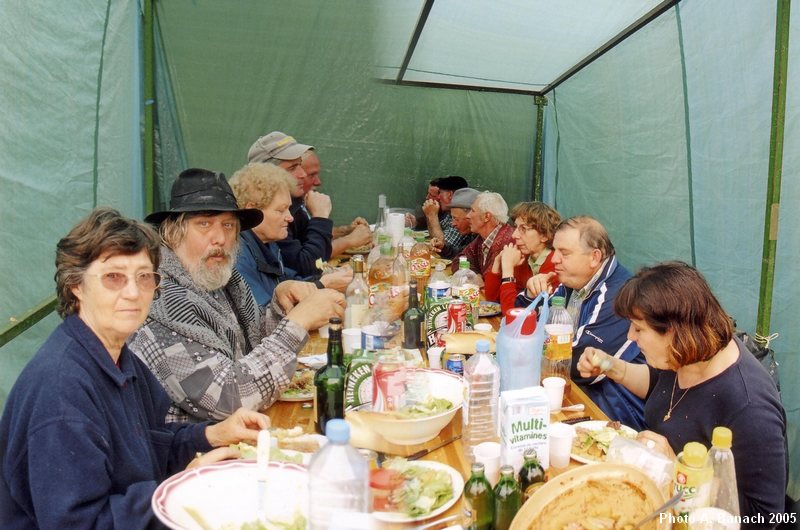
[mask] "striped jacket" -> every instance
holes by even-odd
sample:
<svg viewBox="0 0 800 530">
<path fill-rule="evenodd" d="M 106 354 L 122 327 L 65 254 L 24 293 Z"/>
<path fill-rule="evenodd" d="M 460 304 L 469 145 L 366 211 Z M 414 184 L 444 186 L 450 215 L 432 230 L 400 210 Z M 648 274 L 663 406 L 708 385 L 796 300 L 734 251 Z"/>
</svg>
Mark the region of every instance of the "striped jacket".
<svg viewBox="0 0 800 530">
<path fill-rule="evenodd" d="M 571 373 L 572 379 L 610 419 L 619 421 L 638 430 L 646 429 L 644 421 L 644 402 L 624 387 L 603 376 L 595 378 L 581 378 L 577 370 L 577 363 L 585 347 L 595 347 L 609 354 L 635 364 L 644 364 L 645 360 L 636 343 L 626 339 L 630 322 L 616 315 L 613 310 L 614 298 L 622 286 L 631 275 L 617 260 L 614 255 L 605 262 L 601 275 L 580 308 L 579 320 L 575 326 L 575 335 L 573 341 L 573 359 Z M 563 296 L 568 302 L 573 290 L 562 285 L 556 289 L 554 296 Z M 517 298 L 515 305 L 524 307 L 532 302 L 524 289 Z"/>
</svg>

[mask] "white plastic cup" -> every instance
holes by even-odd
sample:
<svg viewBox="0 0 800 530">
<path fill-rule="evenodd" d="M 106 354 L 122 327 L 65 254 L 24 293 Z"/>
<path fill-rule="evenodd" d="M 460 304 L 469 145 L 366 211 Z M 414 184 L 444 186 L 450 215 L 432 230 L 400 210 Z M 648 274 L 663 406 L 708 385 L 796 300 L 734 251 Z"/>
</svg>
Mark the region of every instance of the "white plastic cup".
<svg viewBox="0 0 800 530">
<path fill-rule="evenodd" d="M 405 213 L 389 213 L 387 220 L 387 230 L 393 240 L 393 245 L 395 246 L 399 244 L 404 234 L 405 226 Z"/>
<path fill-rule="evenodd" d="M 570 425 L 562 423 L 553 423 L 548 428 L 550 462 L 550 466 L 556 468 L 564 468 L 568 466 L 572 449 L 573 439 L 575 436 L 575 429 Z"/>
<path fill-rule="evenodd" d="M 325 339 L 329 338 L 329 324 L 326 324 L 318 329 L 318 331 L 320 338 L 325 338 Z"/>
<path fill-rule="evenodd" d="M 444 347 L 432 347 L 427 349 L 428 367 L 434 369 L 441 369 L 441 360 L 444 349 Z"/>
<path fill-rule="evenodd" d="M 705 530 L 736 530 L 740 527 L 734 516 L 728 512 L 722 509 L 714 507 L 704 507 L 695 509 L 689 514 L 689 522 L 692 529 Z"/>
<path fill-rule="evenodd" d="M 501 452 L 501 445 L 497 442 L 484 442 L 475 446 L 473 453 L 476 462 L 484 464 L 485 475 L 490 484 L 494 487 L 499 479 L 499 475 Z"/>
<path fill-rule="evenodd" d="M 361 348 L 361 328 L 344 328 L 342 332 L 343 349 L 345 354 L 352 354 L 357 349 Z"/>
<path fill-rule="evenodd" d="M 483 322 L 484 323 L 478 323 L 473 326 L 473 329 L 476 331 L 486 332 L 490 332 L 494 330 L 491 324 Z"/>
<path fill-rule="evenodd" d="M 548 398 L 549 406 L 551 411 L 562 408 L 563 403 L 563 399 L 566 380 L 560 377 L 548 377 L 542 380 L 542 385 Z"/>
</svg>

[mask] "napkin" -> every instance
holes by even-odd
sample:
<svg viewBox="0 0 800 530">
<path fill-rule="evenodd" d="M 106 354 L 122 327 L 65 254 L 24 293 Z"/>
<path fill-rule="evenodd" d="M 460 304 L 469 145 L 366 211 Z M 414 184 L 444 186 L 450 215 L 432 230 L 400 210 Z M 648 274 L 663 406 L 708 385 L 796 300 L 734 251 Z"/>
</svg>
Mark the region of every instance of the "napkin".
<svg viewBox="0 0 800 530">
<path fill-rule="evenodd" d="M 323 367 L 327 364 L 327 353 L 321 353 L 323 354 L 318 354 L 303 356 L 298 358 L 298 362 L 315 369 Z"/>
</svg>

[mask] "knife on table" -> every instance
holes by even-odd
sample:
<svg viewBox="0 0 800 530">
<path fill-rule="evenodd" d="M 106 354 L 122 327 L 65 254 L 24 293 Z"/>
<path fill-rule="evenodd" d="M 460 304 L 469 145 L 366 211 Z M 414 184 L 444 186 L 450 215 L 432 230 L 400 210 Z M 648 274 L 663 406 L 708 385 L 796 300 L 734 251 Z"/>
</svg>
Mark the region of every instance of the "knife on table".
<svg viewBox="0 0 800 530">
<path fill-rule="evenodd" d="M 447 445 L 461 438 L 461 435 L 459 434 L 436 445 L 430 448 L 423 449 L 412 454 L 406 457 L 406 460 L 413 461 L 411 460 L 416 460 L 426 455 Z"/>
<path fill-rule="evenodd" d="M 257 508 L 260 519 L 266 519 L 266 495 L 267 479 L 270 455 L 271 439 L 271 433 L 267 430 L 260 430 L 257 439 L 256 460 L 257 499 Z"/>
</svg>

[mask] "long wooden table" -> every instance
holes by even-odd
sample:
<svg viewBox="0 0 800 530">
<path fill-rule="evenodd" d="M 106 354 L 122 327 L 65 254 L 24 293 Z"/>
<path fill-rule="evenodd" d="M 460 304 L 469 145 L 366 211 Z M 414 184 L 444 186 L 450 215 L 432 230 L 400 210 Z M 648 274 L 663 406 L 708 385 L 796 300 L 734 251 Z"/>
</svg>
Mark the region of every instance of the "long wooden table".
<svg viewBox="0 0 800 530">
<path fill-rule="evenodd" d="M 300 426 L 307 432 L 311 433 L 315 432 L 313 409 L 298 402 L 277 402 L 264 411 L 270 416 L 273 426 L 283 428 Z M 436 461 L 450 466 L 461 472 L 465 480 L 469 477 L 470 465 L 464 456 L 461 440 L 458 439 L 423 456 L 421 460 Z M 588 416 L 592 419 L 607 420 L 607 416 L 594 404 L 578 386 L 572 385 L 568 396 L 565 396 L 564 405 L 583 404 L 585 409 L 580 412 L 559 412 L 551 415 L 551 422 L 562 421 L 567 419 Z M 302 356 L 323 353 L 327 351 L 327 340 L 318 336 L 314 331 L 300 355 L 301 362 Z M 562 469 L 550 468 L 547 476 L 552 477 L 582 464 L 572 461 L 568 467 Z M 462 511 L 461 503 L 457 502 L 447 511 L 436 519 L 458 514 Z M 378 525 L 379 528 L 394 529 L 421 526 L 422 522 L 407 525 Z M 496 330 L 499 325 L 499 317 L 481 320 L 491 323 Z M 450 427 L 445 428 L 441 437 L 446 439 L 450 434 L 444 431 Z M 461 417 L 457 415 L 453 421 L 457 420 Z M 436 444 L 435 439 L 431 444 Z M 445 522 L 442 527 L 447 526 Z"/>
</svg>

